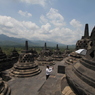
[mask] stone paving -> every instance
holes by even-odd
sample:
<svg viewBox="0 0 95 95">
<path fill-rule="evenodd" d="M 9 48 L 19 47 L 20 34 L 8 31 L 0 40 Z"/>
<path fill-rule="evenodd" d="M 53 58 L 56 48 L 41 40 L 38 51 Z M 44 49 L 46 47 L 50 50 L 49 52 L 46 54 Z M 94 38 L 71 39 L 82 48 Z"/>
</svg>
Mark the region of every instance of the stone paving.
<svg viewBox="0 0 95 95">
<path fill-rule="evenodd" d="M 44 66 L 40 66 L 40 68 L 42 71 L 40 74 L 32 77 L 24 78 L 16 78 L 12 77 L 12 79 L 8 81 L 8 84 L 11 90 L 11 95 L 38 95 L 39 93 L 39 92 L 45 83 L 48 83 L 46 82 L 50 80 L 46 80 L 45 71 L 46 67 Z M 53 80 L 57 80 L 62 78 L 63 74 L 59 74 L 57 73 L 57 69 L 58 65 L 63 65 L 64 63 L 64 59 L 63 61 L 59 61 L 58 63 L 58 60 L 54 66 L 53 65 L 54 69 L 52 73 L 51 72 L 51 77 L 52 77 L 56 78 Z M 58 81 L 55 81 L 53 85 L 53 87 L 56 86 L 56 82 Z"/>
</svg>

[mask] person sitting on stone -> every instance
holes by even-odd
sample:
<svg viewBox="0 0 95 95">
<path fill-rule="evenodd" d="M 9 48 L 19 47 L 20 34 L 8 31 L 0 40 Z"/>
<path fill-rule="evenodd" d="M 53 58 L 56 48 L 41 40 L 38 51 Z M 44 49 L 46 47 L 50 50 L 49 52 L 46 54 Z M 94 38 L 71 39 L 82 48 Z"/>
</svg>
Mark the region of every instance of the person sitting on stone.
<svg viewBox="0 0 95 95">
<path fill-rule="evenodd" d="M 49 68 L 49 66 L 47 66 L 46 69 L 46 80 L 49 78 L 50 74 L 51 73 L 53 68 Z"/>
</svg>

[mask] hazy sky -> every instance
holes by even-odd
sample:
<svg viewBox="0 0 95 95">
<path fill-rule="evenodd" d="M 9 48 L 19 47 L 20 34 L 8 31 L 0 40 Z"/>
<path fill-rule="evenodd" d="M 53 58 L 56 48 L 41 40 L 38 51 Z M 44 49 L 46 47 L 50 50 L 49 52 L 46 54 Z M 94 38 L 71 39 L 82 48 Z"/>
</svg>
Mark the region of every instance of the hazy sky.
<svg viewBox="0 0 95 95">
<path fill-rule="evenodd" d="M 77 40 L 81 39 L 81 35 L 82 37 L 84 34 L 84 28 L 86 23 L 90 24 L 89 25 L 89 29 L 90 33 L 95 24 L 95 0 L 0 0 L 0 34 L 4 34 L 9 36 L 11 37 L 26 38 L 32 40 L 37 40 L 54 41 L 59 42 L 65 44 L 75 44 Z"/>
</svg>

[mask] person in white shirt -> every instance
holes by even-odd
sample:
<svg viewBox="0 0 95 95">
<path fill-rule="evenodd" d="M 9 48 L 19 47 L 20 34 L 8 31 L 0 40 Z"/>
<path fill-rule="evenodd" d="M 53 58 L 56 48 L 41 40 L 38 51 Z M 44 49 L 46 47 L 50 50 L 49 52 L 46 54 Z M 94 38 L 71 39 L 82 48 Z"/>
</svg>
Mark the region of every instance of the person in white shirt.
<svg viewBox="0 0 95 95">
<path fill-rule="evenodd" d="M 46 71 L 46 81 L 49 77 L 51 72 L 52 72 L 52 68 L 49 68 L 49 66 L 47 66 Z"/>
</svg>

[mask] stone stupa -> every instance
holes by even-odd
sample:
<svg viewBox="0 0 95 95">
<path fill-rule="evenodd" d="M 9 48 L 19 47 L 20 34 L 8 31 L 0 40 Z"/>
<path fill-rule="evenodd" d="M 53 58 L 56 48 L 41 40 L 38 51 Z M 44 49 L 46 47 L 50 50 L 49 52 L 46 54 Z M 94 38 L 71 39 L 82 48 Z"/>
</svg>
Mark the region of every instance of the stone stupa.
<svg viewBox="0 0 95 95">
<path fill-rule="evenodd" d="M 33 54 L 34 58 L 35 61 L 38 57 L 38 54 L 36 50 L 33 48 L 31 48 L 30 52 Z"/>
<path fill-rule="evenodd" d="M 64 49 L 63 57 L 68 57 L 71 51 L 70 50 L 68 47 L 68 44 L 65 50 Z"/>
<path fill-rule="evenodd" d="M 10 75 L 14 77 L 21 77 L 21 78 L 25 77 L 29 77 L 33 76 L 38 75 L 41 71 L 38 66 L 38 65 L 34 63 L 34 57 L 32 53 L 28 50 L 28 41 L 26 41 L 25 47 L 26 49 L 21 52 L 23 53 L 20 54 L 18 62 L 14 64 L 13 68 L 11 70 Z"/>
<path fill-rule="evenodd" d="M 57 43 L 56 48 L 53 53 L 52 58 L 53 56 L 54 61 L 59 61 L 63 60 L 63 55 L 58 46 L 58 45 Z"/>
<path fill-rule="evenodd" d="M 79 54 L 75 52 L 71 52 L 68 56 L 65 61 L 65 63 L 69 65 L 75 63 L 83 57 Z"/>
<path fill-rule="evenodd" d="M 8 57 L 11 61 L 11 65 L 13 66 L 15 62 L 16 64 L 17 60 L 18 62 L 19 54 L 15 48 L 15 46 L 11 53 L 9 57 Z"/>
<path fill-rule="evenodd" d="M 5 70 L 6 66 L 5 68 L 6 64 L 6 61 L 8 61 L 7 58 L 6 54 L 4 53 L 3 52 L 0 46 L 0 95 L 10 95 L 11 92 L 9 87 L 8 86 L 5 81 L 3 81 L 1 77 L 2 77 L 2 71 Z"/>
<path fill-rule="evenodd" d="M 53 59 L 51 55 L 52 55 L 52 51 L 48 49 L 46 43 L 45 43 L 44 47 L 39 56 L 37 59 L 37 63 L 40 65 L 54 65 L 54 63 Z"/>
<path fill-rule="evenodd" d="M 77 95 L 95 95 L 95 27 L 94 27 L 91 33 L 90 40 L 88 44 L 87 52 L 85 56 L 86 57 L 84 57 L 80 60 L 76 62 L 76 63 L 72 65 L 68 65 L 65 70 L 66 78 L 68 83 L 71 88 L 76 94 Z M 62 85 L 64 85 L 63 83 Z M 72 95 L 71 93 L 70 95 Z"/>
<path fill-rule="evenodd" d="M 15 48 L 14 46 L 14 49 L 12 51 L 10 56 L 8 57 L 13 58 L 19 59 L 17 58 L 19 58 L 19 54 Z"/>
<path fill-rule="evenodd" d="M 10 67 L 10 59 L 8 59 L 6 54 L 2 51 L 1 46 L 0 49 L 0 70 L 2 71 Z"/>
<path fill-rule="evenodd" d="M 2 51 L 1 46 L 0 49 L 0 61 L 6 60 L 7 58 L 6 54 Z"/>
<path fill-rule="evenodd" d="M 85 24 L 84 36 L 82 36 L 81 40 L 78 40 L 76 44 L 76 50 L 81 49 L 87 49 L 89 47 L 87 47 L 90 40 L 89 37 L 90 39 L 89 34 L 89 29 L 88 24 Z"/>
<path fill-rule="evenodd" d="M 85 24 L 84 37 L 83 35 L 80 41 L 79 39 L 76 43 L 76 47 L 75 50 L 84 49 L 86 49 L 87 51 L 89 41 L 90 41 L 89 31 L 88 24 Z M 82 55 L 75 52 L 71 52 L 69 55 L 69 56 L 66 61 L 67 64 L 71 64 L 75 63 L 82 58 Z"/>
</svg>

